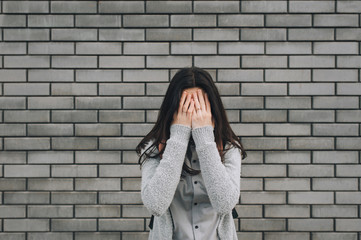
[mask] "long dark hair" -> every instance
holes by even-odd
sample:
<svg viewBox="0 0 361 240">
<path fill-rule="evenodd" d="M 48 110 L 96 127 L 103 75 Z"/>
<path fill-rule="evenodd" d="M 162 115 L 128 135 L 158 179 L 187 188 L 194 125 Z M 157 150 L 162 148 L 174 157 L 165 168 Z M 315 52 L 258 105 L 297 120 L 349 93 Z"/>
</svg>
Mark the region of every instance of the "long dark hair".
<svg viewBox="0 0 361 240">
<path fill-rule="evenodd" d="M 211 107 L 212 116 L 214 120 L 214 135 L 218 150 L 221 157 L 221 161 L 224 162 L 224 154 L 230 148 L 224 149 L 227 142 L 240 149 L 241 150 L 242 160 L 246 158 L 247 155 L 240 140 L 231 129 L 229 122 L 220 97 L 217 87 L 216 87 L 210 74 L 206 71 L 197 67 L 182 68 L 175 74 L 170 83 L 162 104 L 159 111 L 157 120 L 153 128 L 141 141 L 136 147 L 136 151 L 139 157 L 138 163 L 142 165 L 149 157 L 155 157 L 162 156 L 166 145 L 166 141 L 170 136 L 170 127 L 174 114 L 178 109 L 182 92 L 188 88 L 198 87 L 204 90 L 208 95 Z M 196 170 L 191 168 L 184 162 L 182 170 L 192 175 L 198 174 L 201 170 Z M 151 139 L 154 142 L 141 154 L 142 149 L 148 144 Z M 191 140 L 188 146 L 187 154 L 189 152 Z M 153 154 L 156 148 L 158 150 L 158 154 Z"/>
</svg>

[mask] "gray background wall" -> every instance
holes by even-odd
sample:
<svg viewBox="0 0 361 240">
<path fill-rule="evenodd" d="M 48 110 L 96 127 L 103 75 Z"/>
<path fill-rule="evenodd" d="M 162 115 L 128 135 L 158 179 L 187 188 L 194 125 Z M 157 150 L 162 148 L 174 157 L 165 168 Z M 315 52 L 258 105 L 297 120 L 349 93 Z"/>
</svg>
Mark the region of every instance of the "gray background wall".
<svg viewBox="0 0 361 240">
<path fill-rule="evenodd" d="M 140 171 L 134 148 L 141 139 L 152 127 L 169 81 L 178 68 L 195 65 L 209 70 L 216 81 L 234 131 L 240 136 L 250 156 L 242 162 L 241 197 L 237 209 L 240 216 L 235 222 L 240 240 L 322 240 L 359 240 L 361 226 L 360 105 L 361 84 L 360 77 L 361 1 L 293 1 L 169 1 L 1 1 L 0 36 L 0 239 L 62 240 L 103 239 L 148 239 L 150 214 L 142 204 L 140 193 Z"/>
</svg>

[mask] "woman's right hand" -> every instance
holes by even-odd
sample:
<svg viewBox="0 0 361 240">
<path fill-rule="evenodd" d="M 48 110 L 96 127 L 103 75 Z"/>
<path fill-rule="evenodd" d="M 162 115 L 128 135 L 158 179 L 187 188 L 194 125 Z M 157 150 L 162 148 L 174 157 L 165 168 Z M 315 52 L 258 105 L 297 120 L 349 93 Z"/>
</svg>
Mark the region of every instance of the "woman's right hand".
<svg viewBox="0 0 361 240">
<path fill-rule="evenodd" d="M 174 124 L 180 124 L 185 125 L 191 127 L 192 119 L 192 115 L 194 108 L 194 101 L 192 98 L 192 94 L 189 93 L 185 91 L 183 91 L 180 101 L 178 110 L 174 113 L 173 118 L 171 125 Z"/>
</svg>

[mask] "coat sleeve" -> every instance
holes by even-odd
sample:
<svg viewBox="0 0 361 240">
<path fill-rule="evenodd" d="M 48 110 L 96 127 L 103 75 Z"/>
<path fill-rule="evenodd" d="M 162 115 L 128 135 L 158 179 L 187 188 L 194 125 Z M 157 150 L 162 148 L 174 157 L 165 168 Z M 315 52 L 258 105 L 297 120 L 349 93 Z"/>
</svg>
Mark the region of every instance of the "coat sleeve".
<svg viewBox="0 0 361 240">
<path fill-rule="evenodd" d="M 172 124 L 170 128 L 170 138 L 167 140 L 165 149 L 161 160 L 156 158 L 150 158 L 145 161 L 142 167 L 141 196 L 143 203 L 150 213 L 156 216 L 160 216 L 164 214 L 169 207 L 173 199 L 178 183 L 179 183 L 185 156 L 191 132 L 191 128 L 187 126 L 179 124 Z M 152 144 L 148 143 L 148 145 L 143 149 L 142 153 Z"/>
<path fill-rule="evenodd" d="M 213 126 L 202 126 L 204 127 L 199 127 L 192 130 L 192 135 L 196 145 L 196 150 L 200 163 L 200 167 L 205 186 L 212 205 L 219 214 L 226 214 L 232 211 L 232 210 L 239 200 L 240 194 L 241 159 L 241 150 L 232 145 L 225 155 L 225 161 L 223 165 L 214 139 Z"/>
</svg>

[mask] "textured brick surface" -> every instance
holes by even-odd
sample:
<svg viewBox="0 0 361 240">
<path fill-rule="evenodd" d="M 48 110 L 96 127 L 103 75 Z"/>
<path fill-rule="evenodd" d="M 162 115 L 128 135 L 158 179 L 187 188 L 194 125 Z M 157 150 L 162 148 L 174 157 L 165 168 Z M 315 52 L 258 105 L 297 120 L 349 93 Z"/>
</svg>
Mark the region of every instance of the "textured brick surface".
<svg viewBox="0 0 361 240">
<path fill-rule="evenodd" d="M 141 202 L 141 174 L 134 149 L 143 136 L 151 130 L 170 80 L 178 68 L 193 66 L 205 68 L 211 73 L 221 95 L 232 129 L 241 139 L 249 155 L 242 165 L 241 196 L 236 208 L 240 217 L 234 220 L 239 240 L 360 240 L 361 218 L 361 96 L 361 40 L 360 1 L 307 0 L 179 1 L 17 1 L 3 0 L 0 7 L 0 239 L 9 240 L 134 240 L 148 240 L 150 214 Z"/>
</svg>

